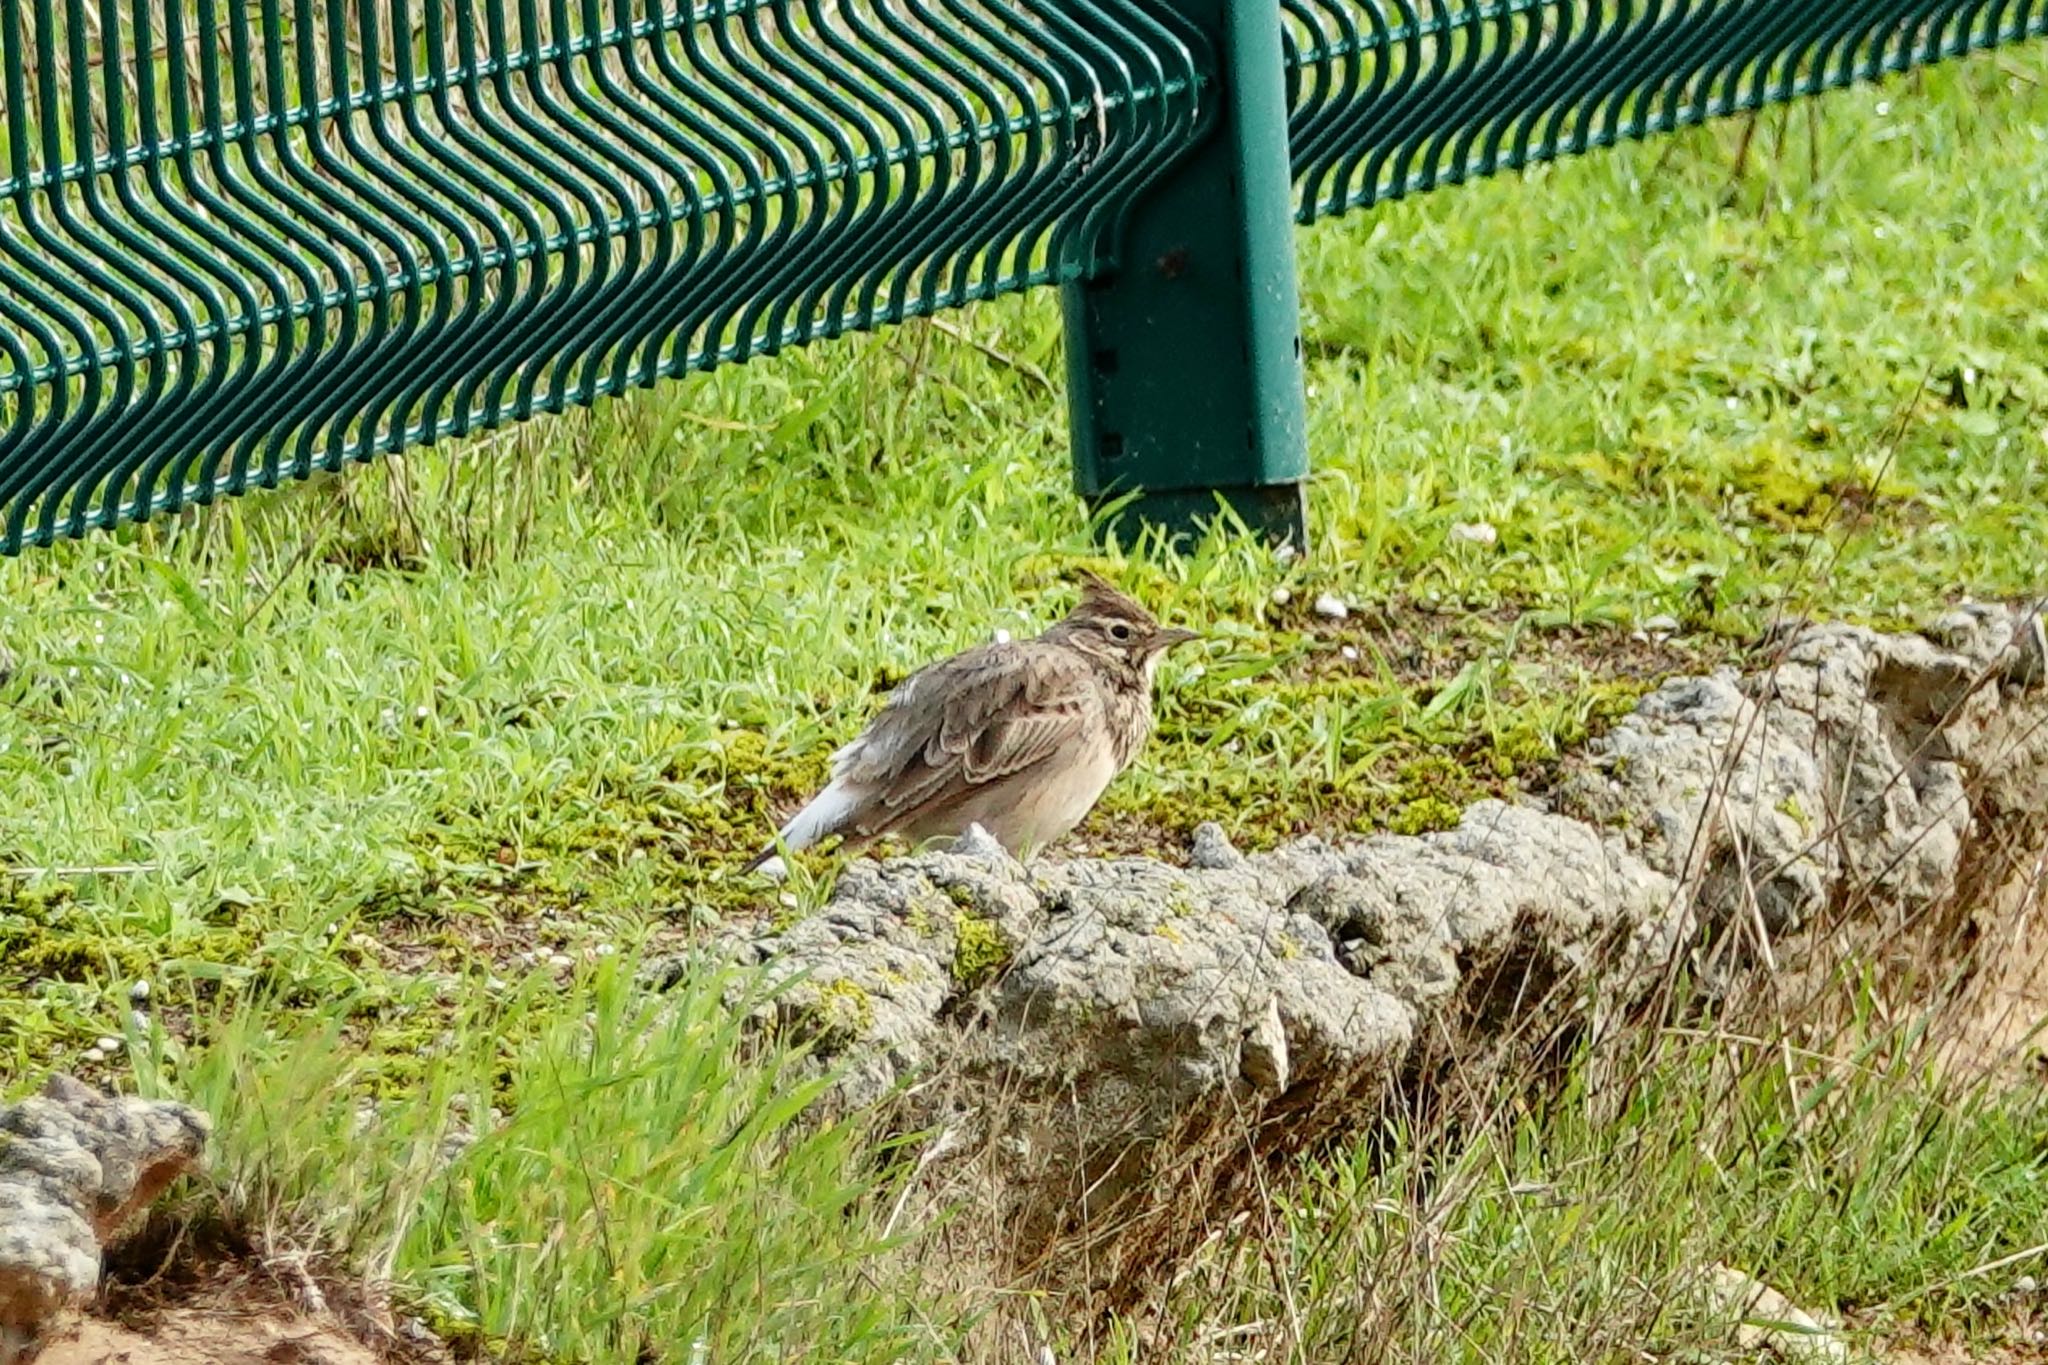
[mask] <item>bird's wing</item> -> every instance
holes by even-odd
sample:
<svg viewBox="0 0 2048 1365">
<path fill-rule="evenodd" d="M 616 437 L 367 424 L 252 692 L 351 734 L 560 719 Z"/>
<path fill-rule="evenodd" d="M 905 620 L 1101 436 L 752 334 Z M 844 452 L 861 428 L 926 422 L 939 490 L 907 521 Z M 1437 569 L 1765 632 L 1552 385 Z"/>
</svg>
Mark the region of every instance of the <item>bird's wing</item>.
<svg viewBox="0 0 2048 1365">
<path fill-rule="evenodd" d="M 882 830 L 926 804 L 1023 771 L 1083 738 L 1101 710 L 1099 690 L 1086 662 L 1064 649 L 1034 640 L 985 645 L 922 669 L 899 687 L 857 742 L 840 759 L 834 782 L 861 794 L 864 810 L 851 822 L 867 831 Z"/>
</svg>

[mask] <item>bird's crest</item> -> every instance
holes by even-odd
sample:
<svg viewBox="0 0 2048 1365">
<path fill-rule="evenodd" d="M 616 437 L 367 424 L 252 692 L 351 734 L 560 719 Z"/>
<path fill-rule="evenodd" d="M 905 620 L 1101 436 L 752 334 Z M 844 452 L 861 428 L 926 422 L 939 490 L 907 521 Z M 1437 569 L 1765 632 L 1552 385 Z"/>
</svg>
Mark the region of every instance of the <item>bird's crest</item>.
<svg viewBox="0 0 2048 1365">
<path fill-rule="evenodd" d="M 1148 627 L 1157 627 L 1157 621 L 1143 606 L 1094 573 L 1084 570 L 1079 573 L 1082 585 L 1081 597 L 1071 616 L 1101 619 L 1120 619 Z"/>
</svg>

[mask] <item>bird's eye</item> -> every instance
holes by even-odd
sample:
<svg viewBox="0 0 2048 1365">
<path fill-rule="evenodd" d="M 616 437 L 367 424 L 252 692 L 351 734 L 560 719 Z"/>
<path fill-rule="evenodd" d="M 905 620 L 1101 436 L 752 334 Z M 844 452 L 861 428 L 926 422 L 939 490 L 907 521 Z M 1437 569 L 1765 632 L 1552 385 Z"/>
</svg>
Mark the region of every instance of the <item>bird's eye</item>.
<svg viewBox="0 0 2048 1365">
<path fill-rule="evenodd" d="M 1112 638 L 1120 642 L 1129 640 L 1132 635 L 1132 630 L 1127 624 L 1117 623 L 1109 626 L 1109 633 Z"/>
</svg>

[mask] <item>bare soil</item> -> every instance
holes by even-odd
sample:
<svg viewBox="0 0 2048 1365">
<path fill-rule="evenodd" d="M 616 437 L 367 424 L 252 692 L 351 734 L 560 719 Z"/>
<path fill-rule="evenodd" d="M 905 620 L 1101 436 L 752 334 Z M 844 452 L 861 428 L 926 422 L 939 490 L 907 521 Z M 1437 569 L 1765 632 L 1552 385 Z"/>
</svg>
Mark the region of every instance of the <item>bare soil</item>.
<svg viewBox="0 0 2048 1365">
<path fill-rule="evenodd" d="M 1888 1348 L 1880 1357 L 1885 1365 L 2041 1365 L 2048 1360 L 2048 1347 L 1999 1345 L 1986 1346 L 1963 1342 L 1924 1342 Z"/>
<path fill-rule="evenodd" d="M 452 1353 L 416 1323 L 395 1324 L 388 1306 L 367 1296 L 360 1276 L 346 1275 L 316 1257 L 265 1258 L 255 1247 L 209 1220 L 186 1225 L 173 1213 L 160 1209 L 148 1215 L 126 1240 L 111 1246 L 98 1296 L 61 1328 L 36 1365 L 447 1365 Z"/>
<path fill-rule="evenodd" d="M 282 1305 L 268 1307 L 215 1305 L 168 1309 L 156 1314 L 139 1329 L 95 1318 L 80 1321 L 41 1358 L 41 1365 L 378 1365 L 381 1356 L 354 1340 L 333 1323 L 298 1315 Z"/>
<path fill-rule="evenodd" d="M 1979 968 L 1958 1002 L 1958 1029 L 1946 1050 L 1948 1065 L 1986 1073 L 2048 1072 L 2048 842 L 2035 853 L 2016 858 L 2009 876 L 1991 893 L 1987 905 L 1973 917 L 1980 939 L 1975 956 Z"/>
</svg>

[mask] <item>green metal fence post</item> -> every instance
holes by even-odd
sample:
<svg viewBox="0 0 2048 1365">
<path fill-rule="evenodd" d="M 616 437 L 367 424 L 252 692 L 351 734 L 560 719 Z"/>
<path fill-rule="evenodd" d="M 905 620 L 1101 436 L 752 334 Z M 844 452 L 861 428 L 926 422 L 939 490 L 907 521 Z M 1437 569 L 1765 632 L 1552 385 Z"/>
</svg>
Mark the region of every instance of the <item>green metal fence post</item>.
<svg viewBox="0 0 2048 1365">
<path fill-rule="evenodd" d="M 1165 527 L 1177 539 L 1217 513 L 1219 497 L 1249 526 L 1273 539 L 1305 544 L 1303 481 L 1308 471 L 1281 14 L 1274 0 L 1171 0 L 1176 10 L 1210 36 L 1214 69 L 1203 74 L 1221 113 L 1209 136 L 1130 210 L 1112 269 L 1063 288 L 1072 449 L 1077 490 L 1093 506 L 1142 489 L 1120 520 Z"/>
</svg>

